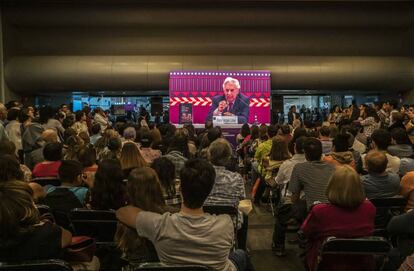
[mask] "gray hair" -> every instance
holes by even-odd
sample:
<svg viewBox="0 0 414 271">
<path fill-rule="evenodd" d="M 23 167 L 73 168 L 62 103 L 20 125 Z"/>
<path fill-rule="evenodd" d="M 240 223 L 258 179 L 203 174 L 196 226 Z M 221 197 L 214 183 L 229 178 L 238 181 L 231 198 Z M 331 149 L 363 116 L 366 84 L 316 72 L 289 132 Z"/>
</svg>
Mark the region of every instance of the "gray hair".
<svg viewBox="0 0 414 271">
<path fill-rule="evenodd" d="M 134 127 L 129 127 L 124 130 L 123 135 L 125 139 L 135 140 L 136 138 L 136 131 Z"/>
<path fill-rule="evenodd" d="M 228 77 L 224 80 L 223 85 L 223 89 L 224 89 L 226 84 L 231 83 L 235 85 L 237 89 L 240 89 L 240 84 L 239 80 L 236 79 L 231 77 Z"/>
<path fill-rule="evenodd" d="M 225 139 L 224 138 L 220 138 L 215 140 L 214 140 L 210 145 L 208 149 L 208 157 L 210 161 L 213 165 L 220 166 L 225 166 L 229 161 L 232 155 L 232 149 L 229 142 Z"/>
</svg>

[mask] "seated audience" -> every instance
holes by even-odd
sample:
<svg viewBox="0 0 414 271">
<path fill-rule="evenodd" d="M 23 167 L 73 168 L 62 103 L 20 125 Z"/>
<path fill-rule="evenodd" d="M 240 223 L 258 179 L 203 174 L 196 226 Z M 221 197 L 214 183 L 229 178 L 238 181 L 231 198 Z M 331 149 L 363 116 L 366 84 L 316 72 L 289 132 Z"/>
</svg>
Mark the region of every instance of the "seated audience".
<svg viewBox="0 0 414 271">
<path fill-rule="evenodd" d="M 175 179 L 175 168 L 173 163 L 168 159 L 164 157 L 161 157 L 154 160 L 151 166 L 156 172 L 161 185 L 162 190 L 164 199 L 166 205 L 171 205 L 179 207 L 181 203 L 180 183 L 179 179 Z"/>
<path fill-rule="evenodd" d="M 287 224 L 289 220 L 294 219 L 299 222 L 303 221 L 308 210 L 312 207 L 315 202 L 328 202 L 325 192 L 331 177 L 335 170 L 334 166 L 321 160 L 322 158 L 322 144 L 317 138 L 307 138 L 303 144 L 305 155 L 307 161 L 303 163 L 297 163 L 293 168 L 288 188 L 291 193 L 291 197 L 292 207 L 288 214 L 284 218 L 278 217 L 273 234 L 273 240 L 272 249 L 276 256 L 285 256 L 285 243 Z M 304 192 L 304 196 L 305 202 L 300 198 L 301 192 Z M 304 206 L 306 201 L 307 207 Z"/>
<path fill-rule="evenodd" d="M 24 175 L 20 167 L 20 165 L 15 156 L 9 155 L 5 154 L 7 155 L 1 155 L 0 158 L 0 182 L 10 181 L 14 181 L 16 180 L 21 181 L 24 179 Z"/>
<path fill-rule="evenodd" d="M 68 215 L 69 211 L 75 208 L 80 208 L 84 207 L 84 205 L 88 191 L 88 188 L 81 186 L 83 182 L 82 177 L 82 172 L 83 168 L 80 162 L 72 160 L 63 160 L 59 168 L 58 172 L 59 178 L 61 182 L 61 186 L 45 186 L 46 194 L 47 194 L 43 202 L 50 207 L 53 212 L 57 212 Z M 68 226 L 67 224 L 61 226 Z"/>
<path fill-rule="evenodd" d="M 291 154 L 289 152 L 288 147 L 288 143 L 283 137 L 279 136 L 272 137 L 272 146 L 268 157 L 266 157 L 263 163 L 265 168 L 264 181 L 269 185 L 274 186 L 275 182 L 274 182 L 280 167 L 285 161 L 291 158 Z"/>
<path fill-rule="evenodd" d="M 66 139 L 65 144 L 64 156 L 64 160 L 78 160 L 78 153 L 80 149 L 84 146 L 84 142 L 81 137 L 80 137 L 76 135 L 74 136 L 70 136 L 70 137 Z"/>
<path fill-rule="evenodd" d="M 127 127 L 123 132 L 123 136 L 124 142 L 135 142 L 137 135 L 136 131 L 134 127 Z"/>
<path fill-rule="evenodd" d="M 400 158 L 412 157 L 414 153 L 413 151 L 413 147 L 407 133 L 405 129 L 401 128 L 396 128 L 392 130 L 391 129 L 392 142 L 393 144 L 388 147 L 388 153 L 394 156 L 396 156 Z"/>
<path fill-rule="evenodd" d="M 359 176 L 353 168 L 346 165 L 336 169 L 329 182 L 326 192 L 328 203 L 315 205 L 300 228 L 309 240 L 309 246 L 306 255 L 306 265 L 309 270 L 315 270 L 319 250 L 323 242 L 327 237 L 334 236 L 340 238 L 353 238 L 369 236 L 373 234 L 376 209 L 365 197 Z M 357 266 L 359 270 L 373 270 L 374 263 L 372 258 L 363 256 L 341 255 L 324 255 L 322 263 L 319 270 L 351 270 Z"/>
<path fill-rule="evenodd" d="M 32 152 L 32 158 L 33 162 L 35 165 L 44 161 L 45 159 L 43 155 L 43 150 L 46 144 L 47 145 L 49 143 L 57 143 L 59 142 L 59 138 L 57 132 L 53 129 L 47 129 L 43 131 L 41 135 L 41 139 L 43 140 L 43 146 L 37 149 Z"/>
<path fill-rule="evenodd" d="M 79 150 L 78 157 L 78 161 L 82 164 L 83 168 L 83 174 L 85 175 L 86 179 L 84 180 L 88 187 L 92 188 L 94 184 L 94 182 L 95 174 L 98 168 L 98 166 L 96 163 L 96 151 L 93 147 L 92 145 L 86 145 Z"/>
<path fill-rule="evenodd" d="M 368 153 L 365 157 L 365 163 L 368 171 L 367 175 L 362 176 L 362 182 L 366 195 L 368 199 L 379 198 L 383 198 L 395 196 L 399 193 L 400 185 L 400 179 L 397 174 L 386 171 L 387 165 L 387 159 L 386 155 L 382 152 L 373 150 Z"/>
<path fill-rule="evenodd" d="M 230 253 L 234 239 L 234 229 L 230 217 L 226 215 L 212 215 L 204 213 L 202 207 L 205 200 L 210 193 L 214 185 L 215 175 L 215 170 L 207 161 L 199 159 L 193 159 L 186 162 L 181 171 L 180 177 L 183 202 L 180 212 L 174 214 L 166 213 L 162 215 L 157 213 L 144 211 L 134 206 L 123 207 L 117 211 L 117 216 L 120 221 L 129 227 L 136 229 L 139 235 L 149 239 L 154 245 L 161 262 L 167 264 L 200 264 L 218 270 L 227 270 L 240 271 L 253 269 L 245 252 L 238 249 Z"/>
<path fill-rule="evenodd" d="M 95 177 L 94 184 L 90 191 L 90 196 L 87 200 L 89 201 L 88 206 L 89 208 L 97 210 L 115 210 L 126 205 L 127 200 L 125 187 L 123 182 L 124 176 L 121 166 L 120 162 L 117 160 L 104 160 L 100 162 L 100 163 L 96 172 Z"/>
<path fill-rule="evenodd" d="M 141 154 L 137 145 L 133 142 L 126 142 L 122 148 L 120 157 L 120 161 L 122 169 L 124 173 L 125 178 L 129 175 L 130 171 L 134 169 L 135 168 L 139 168 L 143 167 L 148 165 L 147 164 Z"/>
<path fill-rule="evenodd" d="M 75 122 L 72 126 L 72 127 L 76 132 L 79 136 L 80 133 L 85 133 L 89 138 L 89 133 L 87 124 L 86 119 L 86 115 L 84 111 L 78 110 L 75 114 Z"/>
<path fill-rule="evenodd" d="M 373 150 L 384 152 L 386 156 L 388 161 L 387 164 L 387 172 L 395 173 L 398 174 L 400 169 L 400 162 L 401 164 L 400 158 L 399 158 L 388 153 L 387 150 L 391 143 L 391 134 L 387 130 L 381 129 L 377 129 L 372 133 L 371 137 L 372 141 L 371 146 Z M 367 154 L 362 154 L 361 157 L 363 164 L 363 169 L 367 171 L 367 168 L 365 162 L 366 161 L 365 156 Z"/>
<path fill-rule="evenodd" d="M 174 134 L 174 135 L 169 143 L 169 148 L 168 146 L 167 154 L 162 157 L 164 157 L 170 160 L 174 164 L 175 168 L 175 178 L 179 178 L 181 169 L 183 168 L 185 163 L 188 159 L 189 155 L 188 144 L 188 138 L 183 134 Z"/>
<path fill-rule="evenodd" d="M 163 200 L 160 183 L 158 179 L 155 171 L 147 167 L 143 167 L 141 168 L 132 170 L 128 178 L 127 190 L 130 201 L 130 205 L 138 208 L 144 211 L 162 215 L 162 214 L 166 212 L 166 206 Z M 126 226 L 123 224 L 119 224 L 115 238 L 119 247 L 125 255 L 125 258 L 134 263 L 141 262 L 150 262 L 159 261 L 157 254 L 151 239 L 148 239 L 135 230 L 135 225 L 131 228 Z"/>
<path fill-rule="evenodd" d="M 0 156 L 6 155 L 13 159 L 14 158 L 17 162 L 16 149 L 14 143 L 8 140 L 4 139 L 5 140 L 0 141 Z M 29 183 L 32 179 L 32 173 L 30 169 L 25 165 L 20 163 L 20 169 L 23 173 L 23 178 L 18 180 L 23 180 Z"/>
<path fill-rule="evenodd" d="M 321 141 L 322 145 L 322 150 L 323 154 L 327 154 L 331 152 L 332 151 L 332 147 L 333 145 L 332 140 L 330 137 L 330 128 L 326 126 L 324 126 L 320 128 L 319 133 L 320 133 L 319 140 Z"/>
<path fill-rule="evenodd" d="M 330 164 L 337 166 L 348 165 L 355 169 L 356 166 L 353 154 L 349 149 L 349 135 L 347 134 L 339 134 L 333 139 L 332 144 L 332 150 L 329 154 L 325 155 L 323 160 Z"/>
<path fill-rule="evenodd" d="M 148 130 L 142 130 L 140 133 L 140 140 L 139 138 L 140 146 L 140 152 L 142 156 L 147 164 L 151 164 L 154 160 L 160 157 L 161 157 L 161 151 L 159 150 L 153 149 L 152 146 L 153 141 L 151 136 L 151 132 Z"/>
<path fill-rule="evenodd" d="M 61 164 L 62 154 L 62 143 L 48 143 L 43 150 L 43 155 L 46 161 L 36 164 L 32 172 L 33 180 L 40 179 L 58 179 L 58 170 Z"/>
<path fill-rule="evenodd" d="M 0 182 L 0 196 L 1 200 L 0 209 L 0 261 L 11 262 L 19 262 L 35 260 L 43 260 L 60 258 L 64 248 L 71 244 L 72 236 L 70 232 L 58 226 L 47 221 L 40 221 L 40 215 L 33 202 L 32 191 L 28 184 L 20 181 L 10 181 L 8 182 Z"/>
<path fill-rule="evenodd" d="M 120 159 L 122 147 L 122 143 L 119 137 L 109 138 L 108 144 L 101 156 L 100 160 L 109 159 Z"/>
<path fill-rule="evenodd" d="M 400 193 L 403 197 L 407 198 L 407 204 L 406 209 L 407 211 L 413 209 L 414 209 L 414 171 L 411 171 L 404 175 L 400 183 Z"/>
<path fill-rule="evenodd" d="M 90 143 L 93 145 L 95 145 L 98 140 L 102 137 L 101 132 L 101 127 L 98 123 L 94 123 L 96 124 L 93 124 L 91 130 Z"/>
</svg>

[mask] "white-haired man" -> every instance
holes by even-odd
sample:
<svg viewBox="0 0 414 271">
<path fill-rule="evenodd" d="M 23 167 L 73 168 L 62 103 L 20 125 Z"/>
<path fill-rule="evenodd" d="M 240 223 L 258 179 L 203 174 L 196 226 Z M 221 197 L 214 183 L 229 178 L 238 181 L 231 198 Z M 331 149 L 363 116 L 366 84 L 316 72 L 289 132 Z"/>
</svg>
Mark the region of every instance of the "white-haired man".
<svg viewBox="0 0 414 271">
<path fill-rule="evenodd" d="M 211 120 L 213 116 L 238 116 L 238 123 L 247 123 L 249 118 L 249 97 L 246 96 L 240 93 L 240 84 L 238 80 L 234 78 L 228 77 L 224 80 L 223 88 L 224 95 L 218 95 L 212 98 L 212 105 L 208 114 L 207 120 Z"/>
</svg>

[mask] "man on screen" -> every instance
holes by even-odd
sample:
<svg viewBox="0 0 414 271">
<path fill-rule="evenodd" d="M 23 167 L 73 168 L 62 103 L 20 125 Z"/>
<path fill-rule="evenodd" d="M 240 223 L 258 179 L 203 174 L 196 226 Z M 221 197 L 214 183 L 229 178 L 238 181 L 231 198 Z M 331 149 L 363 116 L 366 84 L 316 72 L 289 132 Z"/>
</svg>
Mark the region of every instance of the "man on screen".
<svg viewBox="0 0 414 271">
<path fill-rule="evenodd" d="M 224 95 L 218 95 L 212 98 L 212 105 L 208 114 L 207 120 L 211 120 L 213 116 L 238 116 L 238 123 L 247 123 L 249 118 L 249 97 L 246 96 L 240 93 L 240 84 L 238 80 L 234 78 L 228 77 L 224 80 L 223 87 Z"/>
</svg>

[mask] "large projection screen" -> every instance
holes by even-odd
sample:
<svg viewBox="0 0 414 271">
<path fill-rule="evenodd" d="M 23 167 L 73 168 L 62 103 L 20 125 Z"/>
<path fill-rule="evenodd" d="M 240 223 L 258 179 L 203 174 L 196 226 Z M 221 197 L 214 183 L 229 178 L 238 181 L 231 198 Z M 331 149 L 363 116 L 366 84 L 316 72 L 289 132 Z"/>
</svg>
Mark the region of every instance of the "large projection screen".
<svg viewBox="0 0 414 271">
<path fill-rule="evenodd" d="M 264 70 L 256 70 L 254 71 L 171 71 L 169 82 L 170 108 L 170 122 L 175 124 L 192 122 L 194 124 L 204 124 L 207 120 L 211 120 L 214 116 L 237 116 L 237 120 L 238 124 L 247 123 L 270 123 L 270 95 L 271 91 L 270 82 L 270 71 Z"/>
</svg>

